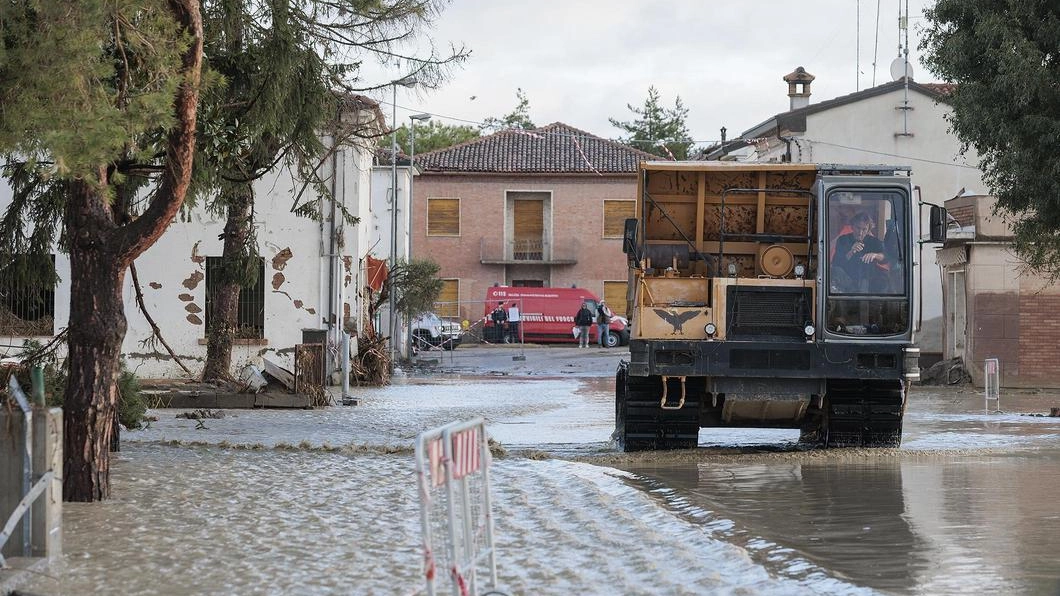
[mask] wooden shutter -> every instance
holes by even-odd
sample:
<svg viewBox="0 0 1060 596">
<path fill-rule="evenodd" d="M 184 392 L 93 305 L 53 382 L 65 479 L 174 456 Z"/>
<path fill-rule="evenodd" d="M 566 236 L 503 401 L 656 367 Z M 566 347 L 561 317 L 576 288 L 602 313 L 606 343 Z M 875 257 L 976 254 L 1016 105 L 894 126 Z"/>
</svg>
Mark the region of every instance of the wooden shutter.
<svg viewBox="0 0 1060 596">
<path fill-rule="evenodd" d="M 544 232 L 543 217 L 543 200 L 513 200 L 514 236 L 515 241 L 541 241 Z"/>
<path fill-rule="evenodd" d="M 513 201 L 513 242 L 512 246 L 513 258 L 519 260 L 539 260 L 543 258 L 543 236 L 544 232 L 543 215 L 544 201 L 537 199 L 518 199 Z"/>
<path fill-rule="evenodd" d="M 443 285 L 435 304 L 435 310 L 436 314 L 442 317 L 459 317 L 459 306 L 458 302 L 459 288 L 459 281 L 456 279 L 443 280 Z"/>
<path fill-rule="evenodd" d="M 445 198 L 428 198 L 427 236 L 460 236 L 459 206 L 459 199 Z"/>
<path fill-rule="evenodd" d="M 603 298 L 607 303 L 611 310 L 616 314 L 628 317 L 626 310 L 627 300 L 627 291 L 628 283 L 625 281 L 604 281 L 604 293 Z"/>
<path fill-rule="evenodd" d="M 622 238 L 624 230 L 624 223 L 626 219 L 635 217 L 635 201 L 625 200 L 604 200 L 604 216 L 603 237 L 608 238 Z"/>
</svg>

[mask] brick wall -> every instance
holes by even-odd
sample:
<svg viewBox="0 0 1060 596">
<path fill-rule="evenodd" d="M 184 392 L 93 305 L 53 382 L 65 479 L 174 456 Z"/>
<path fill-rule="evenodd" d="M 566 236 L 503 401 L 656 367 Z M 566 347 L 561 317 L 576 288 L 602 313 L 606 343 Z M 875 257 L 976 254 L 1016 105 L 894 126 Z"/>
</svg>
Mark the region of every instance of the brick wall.
<svg viewBox="0 0 1060 596">
<path fill-rule="evenodd" d="M 977 385 L 982 385 L 984 360 L 988 358 L 999 358 L 1002 366 L 1002 384 L 1008 386 L 1014 385 L 1020 374 L 1023 357 L 1020 344 L 1021 315 L 1020 310 L 1021 298 L 1017 292 L 996 293 L 975 293 L 968 322 L 971 361 L 965 363 Z"/>
<path fill-rule="evenodd" d="M 545 277 L 546 284 L 559 287 L 575 285 L 586 288 L 602 296 L 605 281 L 627 279 L 627 266 L 620 239 L 603 237 L 603 200 L 608 199 L 634 199 L 636 195 L 636 175 L 620 176 L 575 175 L 514 175 L 434 174 L 426 172 L 415 179 L 412 218 L 412 253 L 415 258 L 431 258 L 441 265 L 440 277 L 459 279 L 459 298 L 462 302 L 483 300 L 487 288 L 495 283 L 506 284 L 511 280 Z M 508 191 L 551 192 L 551 221 L 545 221 L 555 245 L 566 246 L 578 242 L 577 263 L 573 265 L 482 265 L 480 247 L 483 237 L 496 245 L 505 240 L 505 198 Z M 460 237 L 426 236 L 426 199 L 436 197 L 460 198 Z M 461 317 L 473 320 L 482 316 L 481 305 L 464 304 L 461 308 Z"/>
<path fill-rule="evenodd" d="M 974 225 L 975 221 L 975 205 L 973 204 L 958 206 L 948 208 L 948 212 L 953 218 L 957 220 L 962 227 Z"/>
<path fill-rule="evenodd" d="M 1060 337 L 1060 295 L 1021 293 L 1019 300 L 1020 335 L 1019 340 L 1019 374 L 1036 386 L 1060 387 L 1060 347 L 1057 342 Z"/>
</svg>

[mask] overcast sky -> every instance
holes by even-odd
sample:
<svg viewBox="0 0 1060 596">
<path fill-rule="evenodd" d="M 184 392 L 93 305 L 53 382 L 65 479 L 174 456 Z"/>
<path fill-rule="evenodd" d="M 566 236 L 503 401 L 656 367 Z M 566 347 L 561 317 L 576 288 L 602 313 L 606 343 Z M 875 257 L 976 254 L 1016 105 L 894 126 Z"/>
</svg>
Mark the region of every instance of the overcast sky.
<svg viewBox="0 0 1060 596">
<path fill-rule="evenodd" d="M 446 117 L 439 120 L 452 125 L 506 114 L 516 106 L 516 89 L 521 87 L 530 101 L 530 118 L 539 126 L 559 121 L 606 138 L 617 138 L 622 132 L 608 124 L 608 116 L 629 121 L 633 116 L 625 104 L 643 105 L 649 85 L 655 85 L 668 108 L 679 95 L 689 111 L 687 122 L 693 138 L 704 143 L 717 140 L 724 125 L 732 138 L 789 106 L 783 76 L 800 65 L 817 77 L 812 86 L 811 104 L 872 86 L 874 50 L 876 54 L 875 84 L 891 81 L 890 66 L 898 54 L 900 0 L 758 0 L 750 1 L 674 0 L 649 2 L 637 0 L 454 0 L 439 18 L 430 34 L 441 48 L 453 43 L 471 48 L 471 58 L 440 89 L 398 94 L 398 123 L 408 123 L 408 114 L 427 112 Z M 928 83 L 935 80 L 918 61 L 923 8 L 933 0 L 909 0 L 911 61 L 915 80 Z M 389 120 L 391 116 L 390 92 L 376 93 Z"/>
</svg>

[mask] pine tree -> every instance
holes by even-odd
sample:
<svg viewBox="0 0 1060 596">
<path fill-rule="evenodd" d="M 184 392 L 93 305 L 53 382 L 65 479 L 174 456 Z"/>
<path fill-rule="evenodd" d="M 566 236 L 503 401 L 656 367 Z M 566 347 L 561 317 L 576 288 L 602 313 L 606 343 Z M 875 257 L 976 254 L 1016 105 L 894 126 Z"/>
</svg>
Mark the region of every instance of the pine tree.
<svg viewBox="0 0 1060 596">
<path fill-rule="evenodd" d="M 621 140 L 637 148 L 668 159 L 683 160 L 687 158 L 693 144 L 692 139 L 685 123 L 688 113 L 679 96 L 675 99 L 674 108 L 666 108 L 660 105 L 660 94 L 652 85 L 648 90 L 648 95 L 642 107 L 636 107 L 627 103 L 627 108 L 637 117 L 630 121 L 620 121 L 615 118 L 609 118 L 610 124 L 628 133 Z"/>
<path fill-rule="evenodd" d="M 488 132 L 507 129 L 515 129 L 530 130 L 538 128 L 532 121 L 529 116 L 529 102 L 522 88 L 517 88 L 516 96 L 517 98 L 517 104 L 513 111 L 501 117 L 489 117 L 484 120 L 481 128 L 484 132 Z"/>
<path fill-rule="evenodd" d="M 122 293 L 125 272 L 132 261 L 156 241 L 180 209 L 190 183 L 202 56 L 202 23 L 197 0 L 84 0 L 72 3 L 13 0 L 0 4 L 0 152 L 4 155 L 3 173 L 11 183 L 14 197 L 0 224 L 0 244 L 5 255 L 49 251 L 57 239 L 69 251 L 71 300 L 68 333 L 68 381 L 64 397 L 64 500 L 95 501 L 109 496 L 109 446 L 116 429 L 119 359 L 126 326 Z M 151 177 L 152 193 L 136 193 Z"/>
<path fill-rule="evenodd" d="M 434 121 L 416 126 L 415 141 L 415 151 L 416 155 L 450 147 L 480 137 L 480 129 L 474 126 L 462 125 L 448 125 Z M 408 124 L 403 124 L 397 130 L 398 150 L 408 155 L 412 149 L 410 142 L 410 128 Z M 392 146 L 389 137 L 379 139 L 379 146 L 388 152 Z"/>
<path fill-rule="evenodd" d="M 206 359 L 202 380 L 215 381 L 230 378 L 232 346 L 239 333 L 238 306 L 241 289 L 257 282 L 259 253 L 252 223 L 255 197 L 252 183 L 283 163 L 322 198 L 292 207 L 299 214 L 316 218 L 318 202 L 330 198 L 330 189 L 316 170 L 326 152 L 336 149 L 322 144 L 319 135 L 328 134 L 335 145 L 370 134 L 366 123 L 345 123 L 339 114 L 357 88 L 358 65 L 332 62 L 327 56 L 372 56 L 389 61 L 395 44 L 411 37 L 439 8 L 434 0 L 342 1 L 314 4 L 291 0 L 279 0 L 250 9 L 252 5 L 227 2 L 208 2 L 205 12 L 208 66 L 223 77 L 225 83 L 205 98 L 200 133 L 204 141 L 199 155 L 197 177 L 213 211 L 226 215 L 222 263 L 209 306 Z M 445 68 L 467 57 L 462 49 L 449 54 L 408 59 L 421 83 L 432 86 L 443 79 Z M 313 10 L 328 11 L 325 26 Z M 357 220 L 342 211 L 348 224 Z M 364 32 L 352 37 L 346 33 L 351 31 Z"/>
</svg>

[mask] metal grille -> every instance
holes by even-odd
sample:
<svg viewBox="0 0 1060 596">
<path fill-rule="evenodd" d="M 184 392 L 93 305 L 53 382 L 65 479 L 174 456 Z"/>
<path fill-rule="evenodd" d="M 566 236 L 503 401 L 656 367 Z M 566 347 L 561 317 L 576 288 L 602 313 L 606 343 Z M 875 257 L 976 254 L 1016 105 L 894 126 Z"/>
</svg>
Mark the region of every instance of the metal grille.
<svg viewBox="0 0 1060 596">
<path fill-rule="evenodd" d="M 0 270 L 0 331 L 3 335 L 28 337 L 37 336 L 50 336 L 54 334 L 55 299 L 53 283 L 45 284 L 31 283 L 17 274 L 21 267 L 33 265 L 22 261 L 30 257 L 19 256 L 15 258 L 9 265 Z M 49 255 L 52 271 L 54 271 L 54 255 Z"/>
<path fill-rule="evenodd" d="M 242 287 L 239 296 L 236 335 L 236 339 L 264 339 L 265 309 L 265 276 L 264 259 L 259 259 L 257 281 L 253 287 Z M 221 283 L 221 269 L 223 265 L 223 257 L 206 257 L 206 298 L 205 321 L 208 329 L 212 308 L 212 300 Z"/>
<path fill-rule="evenodd" d="M 809 288 L 791 288 L 740 286 L 729 286 L 727 297 L 727 314 L 728 326 L 727 335 L 730 339 L 751 338 L 761 339 L 769 337 L 803 339 L 803 325 L 811 319 L 811 294 Z"/>
<path fill-rule="evenodd" d="M 540 240 L 516 240 L 511 242 L 513 260 L 524 261 L 538 261 L 543 260 L 544 254 L 544 243 Z"/>
</svg>

